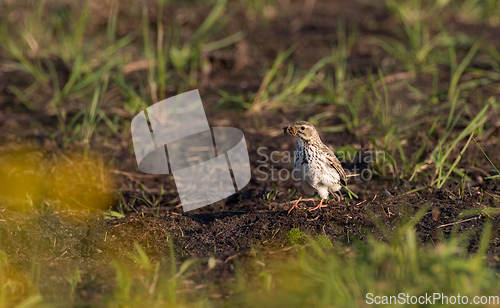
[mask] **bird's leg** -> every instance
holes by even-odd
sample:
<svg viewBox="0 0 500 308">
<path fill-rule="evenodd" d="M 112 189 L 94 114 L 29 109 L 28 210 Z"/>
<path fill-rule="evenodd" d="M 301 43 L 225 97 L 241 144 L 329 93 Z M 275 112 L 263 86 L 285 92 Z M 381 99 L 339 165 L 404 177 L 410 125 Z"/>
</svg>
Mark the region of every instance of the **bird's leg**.
<svg viewBox="0 0 500 308">
<path fill-rule="evenodd" d="M 293 205 L 288 211 L 288 213 L 289 215 L 291 211 L 296 208 L 297 210 L 298 208 L 298 204 L 301 200 L 303 197 L 302 195 Z"/>
<path fill-rule="evenodd" d="M 344 198 L 340 196 L 342 195 L 340 192 L 340 190 L 337 194 L 337 191 L 335 194 L 337 198 L 337 202 L 341 203 L 339 202 Z"/>
<path fill-rule="evenodd" d="M 319 209 L 323 207 L 327 207 L 327 205 L 323 205 L 323 200 L 326 198 L 322 197 L 320 202 L 317 206 L 311 209 L 308 210 L 310 211 L 314 211 Z"/>
</svg>

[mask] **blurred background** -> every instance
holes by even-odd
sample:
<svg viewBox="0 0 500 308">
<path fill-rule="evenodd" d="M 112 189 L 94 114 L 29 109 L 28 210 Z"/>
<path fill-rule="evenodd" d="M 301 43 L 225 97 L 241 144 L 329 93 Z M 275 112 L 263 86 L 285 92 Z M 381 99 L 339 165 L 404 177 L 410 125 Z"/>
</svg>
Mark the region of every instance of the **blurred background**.
<svg viewBox="0 0 500 308">
<path fill-rule="evenodd" d="M 49 1 L 6 1 L 2 3 L 0 38 L 0 138 L 3 152 L 35 165 L 57 164 L 61 157 L 52 153 L 61 152 L 73 157 L 65 162 L 94 155 L 91 168 L 110 168 L 123 179 L 125 175 L 119 171 L 137 171 L 130 136 L 130 122 L 133 116 L 148 106 L 168 97 L 193 89 L 199 89 L 212 126 L 238 126 L 250 135 L 249 149 L 254 153 L 260 145 L 275 150 L 294 150 L 278 137 L 280 126 L 298 120 L 308 120 L 325 133 L 324 140 L 338 152 L 353 156 L 360 151 L 377 151 L 384 154 L 384 162 L 375 161 L 377 174 L 395 179 L 418 180 L 442 188 L 449 176 L 476 182 L 478 176 L 494 176 L 494 170 L 480 150 L 468 165 L 453 165 L 451 153 L 461 149 L 472 132 L 482 141 L 493 161 L 499 161 L 494 135 L 498 135 L 498 72 L 500 60 L 498 33 L 500 3 L 496 1 L 416 1 L 333 1 L 249 0 L 227 1 L 88 1 L 79 2 Z M 111 178 L 101 176 L 88 187 L 93 193 L 113 187 Z M 4 191 L 25 197 L 25 191 L 11 188 L 17 181 L 5 180 Z M 14 153 L 33 150 L 38 153 L 29 157 Z M 169 180 L 160 182 L 175 194 L 175 189 Z M 48 170 L 34 173 L 49 176 L 53 167 L 42 167 Z M 98 208 L 108 207 L 103 202 Z"/>
</svg>

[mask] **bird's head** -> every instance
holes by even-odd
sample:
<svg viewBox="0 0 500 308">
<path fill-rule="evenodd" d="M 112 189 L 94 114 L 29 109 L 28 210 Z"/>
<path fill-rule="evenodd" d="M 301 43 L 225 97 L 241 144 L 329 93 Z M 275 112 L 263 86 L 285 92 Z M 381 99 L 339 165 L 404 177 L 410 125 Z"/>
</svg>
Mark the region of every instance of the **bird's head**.
<svg viewBox="0 0 500 308">
<path fill-rule="evenodd" d="M 295 136 L 302 141 L 310 141 L 317 138 L 319 139 L 319 137 L 318 133 L 315 128 L 311 123 L 304 121 L 299 121 L 291 125 L 289 125 L 283 128 L 284 135 L 285 134 Z"/>
</svg>

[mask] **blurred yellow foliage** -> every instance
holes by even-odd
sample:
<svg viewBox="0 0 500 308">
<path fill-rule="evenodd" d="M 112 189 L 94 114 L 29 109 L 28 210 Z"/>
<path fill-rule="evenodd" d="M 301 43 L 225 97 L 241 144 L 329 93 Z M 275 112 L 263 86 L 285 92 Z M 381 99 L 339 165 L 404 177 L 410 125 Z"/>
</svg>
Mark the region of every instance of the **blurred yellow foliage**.
<svg viewBox="0 0 500 308">
<path fill-rule="evenodd" d="M 112 190 L 114 186 L 112 178 L 102 163 L 94 159 L 85 159 L 76 155 L 69 157 L 62 154 L 47 155 L 38 150 L 26 149 L 19 149 L 0 154 L 0 200 L 4 200 L 9 207 L 15 210 L 25 210 L 27 206 L 37 206 L 43 203 L 57 204 L 60 208 L 101 210 L 108 209 L 113 199 Z"/>
<path fill-rule="evenodd" d="M 47 189 L 47 197 L 50 199 L 59 200 L 63 206 L 67 206 L 74 209 L 99 209 L 103 210 L 108 209 L 113 200 L 112 191 L 114 185 L 111 176 L 104 167 L 102 163 L 90 159 L 88 160 L 78 159 L 71 160 L 70 159 L 60 161 L 54 165 L 48 178 L 49 186 Z"/>
<path fill-rule="evenodd" d="M 41 178 L 43 165 L 43 154 L 40 152 L 23 149 L 13 151 L 0 155 L 0 196 L 9 199 L 14 199 L 14 201 L 29 199 L 41 195 L 43 192 L 43 178 Z"/>
</svg>

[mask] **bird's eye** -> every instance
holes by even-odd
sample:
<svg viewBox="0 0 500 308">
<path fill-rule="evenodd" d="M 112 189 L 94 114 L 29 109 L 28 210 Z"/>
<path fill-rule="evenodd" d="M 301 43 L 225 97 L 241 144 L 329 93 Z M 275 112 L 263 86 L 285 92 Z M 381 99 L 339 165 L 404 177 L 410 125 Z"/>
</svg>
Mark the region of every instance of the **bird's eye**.
<svg viewBox="0 0 500 308">
<path fill-rule="evenodd" d="M 302 125 L 301 130 L 305 130 L 305 128 L 307 127 L 303 126 Z"/>
</svg>

